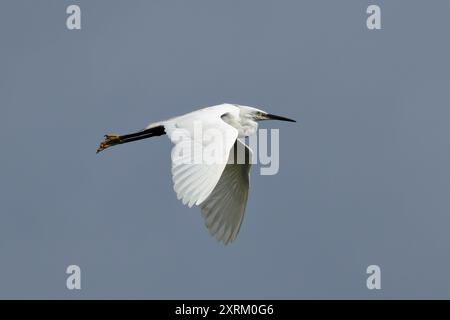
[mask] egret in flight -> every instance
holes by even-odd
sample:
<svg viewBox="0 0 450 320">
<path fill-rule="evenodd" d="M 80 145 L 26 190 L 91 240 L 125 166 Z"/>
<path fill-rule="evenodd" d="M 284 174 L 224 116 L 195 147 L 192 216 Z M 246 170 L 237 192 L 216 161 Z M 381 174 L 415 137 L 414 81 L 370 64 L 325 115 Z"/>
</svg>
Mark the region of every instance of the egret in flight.
<svg viewBox="0 0 450 320">
<path fill-rule="evenodd" d="M 295 120 L 271 114 L 256 108 L 234 104 L 223 104 L 205 108 L 163 121 L 149 124 L 145 129 L 134 133 L 122 135 L 107 134 L 96 151 L 98 153 L 112 146 L 166 134 L 174 144 L 172 151 L 172 179 L 177 198 L 190 207 L 194 205 L 200 206 L 205 223 L 210 233 L 220 242 L 227 244 L 235 240 L 242 223 L 248 197 L 252 150 L 239 139 L 256 133 L 259 120 L 278 120 L 295 122 Z M 235 150 L 244 150 L 245 161 L 237 161 Z M 213 161 L 201 157 L 205 150 L 212 151 Z M 199 127 L 204 134 L 198 135 Z M 196 159 L 201 161 L 192 161 L 192 154 Z"/>
</svg>

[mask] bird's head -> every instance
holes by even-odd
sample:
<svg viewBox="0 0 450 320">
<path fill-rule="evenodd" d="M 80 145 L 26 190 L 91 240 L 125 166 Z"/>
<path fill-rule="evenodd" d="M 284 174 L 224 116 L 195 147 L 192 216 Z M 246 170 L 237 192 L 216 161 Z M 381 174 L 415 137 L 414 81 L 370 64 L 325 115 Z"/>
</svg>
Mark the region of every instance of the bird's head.
<svg viewBox="0 0 450 320">
<path fill-rule="evenodd" d="M 296 120 L 272 114 L 259 109 L 247 106 L 243 106 L 239 105 L 240 111 L 240 117 L 242 118 L 246 118 L 249 120 L 257 121 L 268 120 L 278 120 L 283 121 L 296 122 Z"/>
</svg>

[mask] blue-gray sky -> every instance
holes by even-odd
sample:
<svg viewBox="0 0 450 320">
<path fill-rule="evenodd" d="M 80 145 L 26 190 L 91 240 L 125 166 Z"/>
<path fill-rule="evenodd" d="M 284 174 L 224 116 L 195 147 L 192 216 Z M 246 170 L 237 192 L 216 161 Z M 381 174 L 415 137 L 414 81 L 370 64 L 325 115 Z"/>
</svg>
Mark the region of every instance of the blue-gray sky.
<svg viewBox="0 0 450 320">
<path fill-rule="evenodd" d="M 21 1 L 3 0 L 0 5 L 0 298 L 450 298 L 450 191 L 449 60 L 448 21 L 449 1 L 271 1 L 197 1 Z M 170 143 L 166 136 L 121 146 L 96 155 L 95 151 L 105 132 L 127 133 L 153 122 L 224 101 L 259 107 L 298 120 L 297 124 L 268 122 L 262 126 L 280 128 L 280 172 L 273 176 L 262 176 L 253 168 L 250 197 L 243 226 L 236 242 L 225 248 L 208 235 L 198 208 L 187 208 L 178 201 L 172 189 L 170 173 Z M 67 291 L 65 268 L 72 263 L 82 267 L 82 291 Z M 69 31 L 66 27 L 66 6 L 77 3 L 82 9 L 82 31 Z M 366 7 L 376 2 L 382 9 L 382 30 L 370 31 L 366 28 Z M 382 290 L 366 289 L 366 266 L 373 264 L 381 266 Z"/>
</svg>

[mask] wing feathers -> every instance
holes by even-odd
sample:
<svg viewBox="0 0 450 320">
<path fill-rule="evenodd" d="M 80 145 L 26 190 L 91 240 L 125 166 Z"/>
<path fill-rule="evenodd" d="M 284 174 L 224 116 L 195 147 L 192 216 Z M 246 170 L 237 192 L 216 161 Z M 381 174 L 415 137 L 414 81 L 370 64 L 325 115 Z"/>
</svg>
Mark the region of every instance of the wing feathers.
<svg viewBox="0 0 450 320">
<path fill-rule="evenodd" d="M 240 229 L 242 223 L 248 197 L 249 183 L 249 173 L 251 165 L 251 152 L 249 148 L 245 146 L 246 153 L 249 160 L 247 163 L 243 164 L 232 163 L 227 165 L 217 185 L 209 197 L 201 204 L 202 213 L 206 225 L 210 232 L 217 240 L 227 244 L 234 241 Z M 243 144 L 238 139 L 235 144 Z"/>
<path fill-rule="evenodd" d="M 249 183 L 249 174 L 251 159 L 251 150 L 237 139 L 238 133 L 237 129 L 224 122 L 214 109 L 202 110 L 194 120 L 202 122 L 203 130 L 213 129 L 206 142 L 194 136 L 195 130 L 190 119 L 184 118 L 172 120 L 164 123 L 165 131 L 175 145 L 172 151 L 172 176 L 175 192 L 182 203 L 191 207 L 195 204 L 200 206 L 206 226 L 211 234 L 219 241 L 227 244 L 235 240 L 242 223 L 248 197 Z M 218 153 L 221 157 L 216 162 L 210 163 L 203 161 L 204 150 L 211 146 L 215 148 L 217 143 L 222 146 Z M 233 147 L 237 150 L 245 150 L 247 162 L 243 164 L 237 164 L 235 153 L 229 152 Z M 179 154 L 180 147 L 189 147 Z"/>
</svg>

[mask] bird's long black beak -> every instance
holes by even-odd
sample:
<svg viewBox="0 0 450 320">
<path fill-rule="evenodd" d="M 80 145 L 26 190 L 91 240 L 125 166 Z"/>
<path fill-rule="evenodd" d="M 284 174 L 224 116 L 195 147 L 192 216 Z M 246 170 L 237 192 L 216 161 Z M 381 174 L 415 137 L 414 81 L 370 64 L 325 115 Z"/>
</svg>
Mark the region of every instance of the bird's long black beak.
<svg viewBox="0 0 450 320">
<path fill-rule="evenodd" d="M 268 120 L 277 120 L 284 121 L 295 122 L 297 121 L 289 118 L 288 118 L 272 114 L 271 114 L 268 113 L 263 116 Z"/>
</svg>

